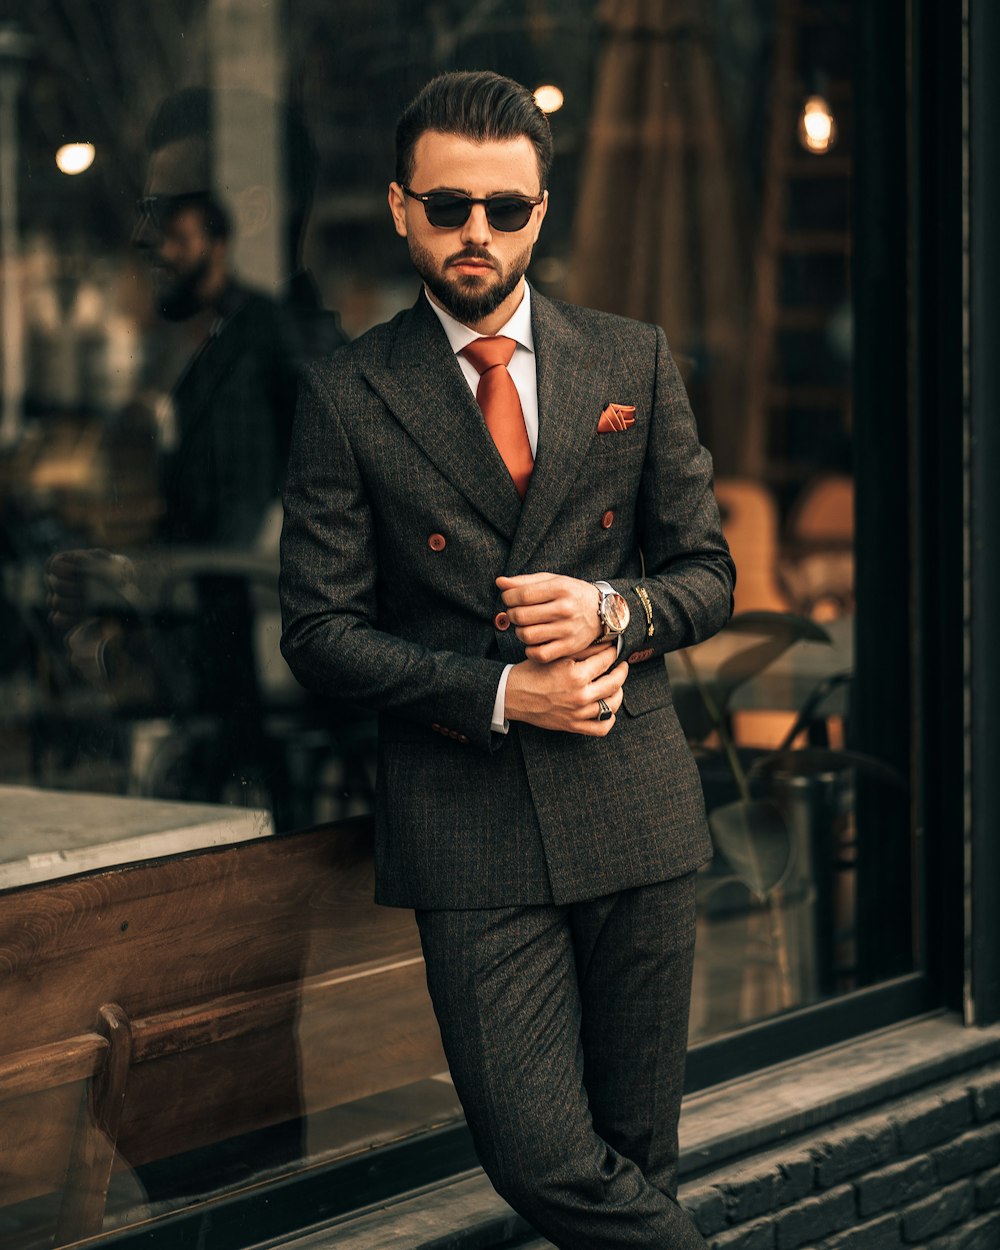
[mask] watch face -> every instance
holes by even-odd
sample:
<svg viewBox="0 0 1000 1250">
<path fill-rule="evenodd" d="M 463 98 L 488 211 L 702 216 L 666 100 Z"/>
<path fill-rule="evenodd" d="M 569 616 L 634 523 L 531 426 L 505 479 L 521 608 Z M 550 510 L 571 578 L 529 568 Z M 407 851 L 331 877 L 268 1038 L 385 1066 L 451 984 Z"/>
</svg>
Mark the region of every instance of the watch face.
<svg viewBox="0 0 1000 1250">
<path fill-rule="evenodd" d="M 615 634 L 623 633 L 629 623 L 630 613 L 627 602 L 622 595 L 615 592 L 606 595 L 603 600 L 603 606 L 602 616 L 606 628 Z"/>
</svg>

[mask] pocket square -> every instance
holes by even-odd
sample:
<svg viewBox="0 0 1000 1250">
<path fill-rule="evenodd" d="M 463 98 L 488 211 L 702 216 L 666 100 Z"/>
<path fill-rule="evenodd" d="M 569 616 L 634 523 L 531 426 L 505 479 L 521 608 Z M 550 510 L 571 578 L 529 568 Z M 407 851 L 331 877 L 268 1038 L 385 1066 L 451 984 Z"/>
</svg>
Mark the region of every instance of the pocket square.
<svg viewBox="0 0 1000 1250">
<path fill-rule="evenodd" d="M 600 433 L 617 432 L 626 430 L 635 423 L 635 407 L 631 405 L 609 403 L 600 414 L 597 430 Z"/>
</svg>

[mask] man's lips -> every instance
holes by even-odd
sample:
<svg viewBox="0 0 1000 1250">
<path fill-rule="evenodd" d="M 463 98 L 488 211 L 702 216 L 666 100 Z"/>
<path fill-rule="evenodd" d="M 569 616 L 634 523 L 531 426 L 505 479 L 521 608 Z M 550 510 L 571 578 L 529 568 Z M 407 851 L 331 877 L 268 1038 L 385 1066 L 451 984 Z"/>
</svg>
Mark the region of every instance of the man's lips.
<svg viewBox="0 0 1000 1250">
<path fill-rule="evenodd" d="M 460 273 L 471 274 L 481 274 L 498 269 L 496 265 L 491 259 L 479 257 L 460 256 L 452 259 L 447 264 L 448 268 L 457 269 Z"/>
</svg>

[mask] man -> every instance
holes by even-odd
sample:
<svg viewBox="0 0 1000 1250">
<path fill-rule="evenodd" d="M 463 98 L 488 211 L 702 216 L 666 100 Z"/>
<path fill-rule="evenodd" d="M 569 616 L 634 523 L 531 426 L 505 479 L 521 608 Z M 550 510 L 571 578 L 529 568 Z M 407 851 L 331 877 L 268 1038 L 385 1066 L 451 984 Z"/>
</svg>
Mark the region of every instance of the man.
<svg viewBox="0 0 1000 1250">
<path fill-rule="evenodd" d="M 315 174 L 315 155 L 306 130 L 287 109 L 279 112 L 288 153 L 287 230 L 282 233 L 282 263 L 294 274 L 283 299 L 277 300 L 244 284 L 233 272 L 234 238 L 255 234 L 278 211 L 279 195 L 265 180 L 268 171 L 243 167 L 241 179 L 219 191 L 218 149 L 221 93 L 192 87 L 164 99 L 146 129 L 149 158 L 145 196 L 141 199 L 132 243 L 149 258 L 157 307 L 166 321 L 203 323 L 203 339 L 171 387 L 172 426 L 164 448 L 162 486 L 165 507 L 162 540 L 247 548 L 258 542 L 271 505 L 277 501 L 287 457 L 298 370 L 304 358 L 333 350 L 345 341 L 334 314 L 321 312 L 312 282 L 300 267 L 300 244 Z M 250 91 L 226 92 L 226 109 L 251 130 L 264 131 L 278 106 Z"/>
<path fill-rule="evenodd" d="M 282 581 L 285 656 L 300 680 L 328 697 L 363 703 L 381 714 L 375 858 L 378 902 L 416 908 L 431 992 L 450 1068 L 484 1167 L 499 1192 L 557 1245 L 574 1250 L 704 1245 L 675 1202 L 677 1137 L 694 933 L 694 871 L 710 853 L 697 774 L 673 711 L 661 654 L 714 633 L 729 616 L 734 575 L 711 490 L 711 470 L 661 330 L 544 299 L 523 280 L 547 207 L 546 181 L 552 150 L 547 121 L 525 88 L 490 73 L 459 73 L 432 80 L 401 116 L 389 210 L 425 286 L 415 305 L 305 375 L 286 491 Z"/>
<path fill-rule="evenodd" d="M 287 459 L 299 368 L 304 360 L 333 350 L 345 341 L 334 313 L 322 310 L 314 282 L 301 265 L 301 245 L 316 175 L 316 153 L 309 134 L 293 112 L 251 91 L 187 88 L 163 99 L 145 131 L 150 160 L 131 242 L 148 259 L 156 309 L 170 325 L 183 325 L 183 336 L 154 336 L 150 368 L 171 391 L 158 406 L 161 515 L 154 563 L 93 550 L 60 551 L 49 563 L 54 625 L 67 632 L 73 664 L 98 685 L 126 669 L 155 677 L 164 706 L 244 715 L 256 702 L 250 595 L 244 577 L 227 571 L 224 551 L 276 553 L 276 514 Z M 281 267 L 291 274 L 278 299 L 248 285 L 234 273 L 234 247 L 239 236 L 253 235 L 277 214 L 285 224 L 279 235 Z M 220 191 L 220 111 L 225 111 L 230 125 L 258 134 L 272 130 L 276 112 L 282 143 L 282 187 L 271 186 L 263 161 L 247 159 Z M 219 574 L 202 571 L 195 583 L 201 611 L 194 617 L 155 614 L 160 585 L 186 575 L 171 559 L 195 543 L 220 565 Z M 154 633 L 121 630 L 120 621 L 91 616 L 90 583 L 126 592 L 156 617 Z M 174 361 L 171 347 L 183 346 L 184 355 Z"/>
</svg>

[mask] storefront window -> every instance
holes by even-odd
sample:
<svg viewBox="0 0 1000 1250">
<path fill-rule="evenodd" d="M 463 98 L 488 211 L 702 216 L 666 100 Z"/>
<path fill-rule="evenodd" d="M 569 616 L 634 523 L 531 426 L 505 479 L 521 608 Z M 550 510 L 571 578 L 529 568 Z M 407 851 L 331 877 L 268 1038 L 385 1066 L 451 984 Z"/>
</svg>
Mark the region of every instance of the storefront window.
<svg viewBox="0 0 1000 1250">
<path fill-rule="evenodd" d="M 871 670 L 874 602 L 855 581 L 855 553 L 896 539 L 862 527 L 852 341 L 861 286 L 850 277 L 860 210 L 856 189 L 855 3 L 796 5 L 779 0 L 516 0 L 500 5 L 438 5 L 182 0 L 147 5 L 59 3 L 13 7 L 0 29 L 0 276 L 2 283 L 0 458 L 0 936 L 18 974 L 0 990 L 0 1018 L 16 1020 L 45 1000 L 35 1024 L 12 1031 L 11 1055 L 40 1075 L 32 1083 L 0 1067 L 0 1107 L 19 1166 L 0 1182 L 3 1244 L 30 1246 L 56 1229 L 58 1245 L 460 1119 L 423 994 L 418 944 L 408 915 L 374 912 L 363 820 L 326 833 L 279 836 L 370 812 L 375 784 L 375 723 L 365 712 L 325 705 L 298 687 L 278 653 L 279 493 L 300 369 L 413 301 L 418 287 L 385 207 L 395 116 L 425 79 L 446 68 L 495 68 L 539 90 L 557 142 L 549 214 L 528 277 L 541 293 L 661 324 L 690 391 L 739 575 L 734 623 L 715 640 L 667 659 L 679 714 L 699 761 L 717 856 L 699 877 L 699 940 L 690 1038 L 695 1043 L 916 970 L 906 743 L 857 727 L 859 659 Z M 140 935 L 161 962 L 157 991 L 127 1011 L 101 966 L 131 959 Z M 80 1171 L 93 1106 L 114 1111 L 108 1191 Z M 887 951 L 873 887 L 893 861 L 898 919 Z M 77 1039 L 54 1084 L 41 1073 L 65 1039 Z M 906 638 L 894 642 L 901 689 L 909 682 Z M 80 966 L 101 990 L 78 996 Z"/>
</svg>

